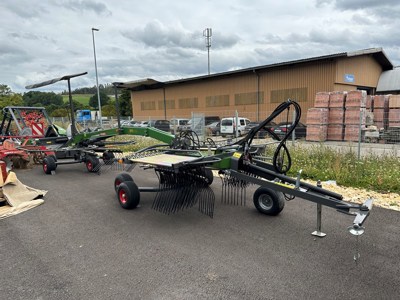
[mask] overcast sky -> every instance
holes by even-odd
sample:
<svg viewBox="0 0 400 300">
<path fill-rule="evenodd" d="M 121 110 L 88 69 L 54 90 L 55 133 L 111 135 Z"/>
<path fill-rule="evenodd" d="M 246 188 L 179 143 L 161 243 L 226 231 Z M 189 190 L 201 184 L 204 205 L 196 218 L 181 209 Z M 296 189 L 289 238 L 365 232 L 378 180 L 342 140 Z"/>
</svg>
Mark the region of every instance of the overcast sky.
<svg viewBox="0 0 400 300">
<path fill-rule="evenodd" d="M 88 72 L 88 74 L 71 80 L 72 89 L 96 84 L 93 49 L 92 26 L 100 30 L 94 33 L 99 83 L 123 82 L 147 78 L 165 81 L 208 74 L 206 42 L 203 36 L 204 29 L 212 28 L 210 55 L 211 74 L 220 72 L 312 57 L 377 47 L 381 47 L 395 66 L 400 64 L 400 0 L 290 0 L 283 1 L 257 0 L 205 0 L 201 1 L 187 0 L 33 0 L 0 0 L 0 84 L 7 84 L 15 92 L 27 92 L 24 86 L 71 74 Z M 39 89 L 57 92 L 67 89 L 66 81 Z"/>
</svg>

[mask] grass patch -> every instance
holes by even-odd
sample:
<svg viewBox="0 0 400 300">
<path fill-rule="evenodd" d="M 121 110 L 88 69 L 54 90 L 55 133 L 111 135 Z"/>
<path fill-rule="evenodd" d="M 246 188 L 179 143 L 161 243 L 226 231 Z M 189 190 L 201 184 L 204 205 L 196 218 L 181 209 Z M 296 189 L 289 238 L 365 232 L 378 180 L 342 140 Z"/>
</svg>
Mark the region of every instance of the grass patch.
<svg viewBox="0 0 400 300">
<path fill-rule="evenodd" d="M 84 105 L 89 105 L 89 103 L 90 97 L 94 96 L 90 94 L 73 94 L 72 97 L 72 99 Z M 62 95 L 64 103 L 69 103 L 69 96 L 67 95 Z"/>
<path fill-rule="evenodd" d="M 400 174 L 400 159 L 393 154 L 389 155 L 378 156 L 374 154 L 367 155 L 358 160 L 357 155 L 354 151 L 339 152 L 323 145 L 317 145 L 307 148 L 299 146 L 291 147 L 292 167 L 288 175 L 294 177 L 299 170 L 302 169 L 302 178 L 307 179 L 326 181 L 327 180 L 334 180 L 341 186 L 361 188 L 382 193 L 394 192 L 399 193 L 400 189 L 398 174 Z"/>
</svg>

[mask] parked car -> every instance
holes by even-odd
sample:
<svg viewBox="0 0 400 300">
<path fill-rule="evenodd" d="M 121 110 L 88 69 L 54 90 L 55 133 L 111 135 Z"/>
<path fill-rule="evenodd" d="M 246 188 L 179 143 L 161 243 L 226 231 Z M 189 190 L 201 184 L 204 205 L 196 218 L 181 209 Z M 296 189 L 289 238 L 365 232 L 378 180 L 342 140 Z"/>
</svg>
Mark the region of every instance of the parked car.
<svg viewBox="0 0 400 300">
<path fill-rule="evenodd" d="M 220 131 L 222 136 L 231 135 L 235 134 L 236 132 L 236 126 L 235 122 L 236 118 L 234 117 L 229 117 L 227 118 L 223 118 L 221 121 L 221 129 Z M 240 136 L 245 133 L 245 128 L 250 122 L 250 120 L 246 118 L 240 117 L 238 117 L 238 124 L 237 131 L 239 136 Z"/>
<path fill-rule="evenodd" d="M 262 128 L 261 128 L 256 137 L 261 138 L 263 138 L 271 136 L 271 135 L 268 134 L 267 131 L 272 132 L 274 131 L 274 129 L 277 125 L 276 123 L 271 121 L 267 125 Z M 259 125 L 261 123 L 257 122 L 250 122 L 245 128 L 245 132 L 247 133 L 253 128 Z"/>
<path fill-rule="evenodd" d="M 168 132 L 170 132 L 170 121 L 166 120 L 151 120 L 148 122 L 148 126 L 150 127 L 152 127 Z"/>
<path fill-rule="evenodd" d="M 138 126 L 138 122 L 133 120 L 125 120 L 120 123 L 121 125 L 122 126 L 127 127 L 131 127 Z"/>
<path fill-rule="evenodd" d="M 206 133 L 209 135 L 215 136 L 219 136 L 220 134 L 220 122 L 218 121 L 219 122 L 214 122 L 206 126 Z"/>
<path fill-rule="evenodd" d="M 138 126 L 141 127 L 148 127 L 149 126 L 149 122 L 147 121 L 140 121 L 142 122 L 138 123 Z"/>
<path fill-rule="evenodd" d="M 205 126 L 210 125 L 212 123 L 216 122 L 220 122 L 220 117 L 218 116 L 205 116 Z"/>
<path fill-rule="evenodd" d="M 189 119 L 184 119 L 174 118 L 170 120 L 170 132 L 173 133 L 177 133 L 183 130 L 184 126 L 188 123 Z"/>
<path fill-rule="evenodd" d="M 205 116 L 204 119 L 204 123 L 206 127 L 212 123 L 221 121 L 219 116 Z M 183 131 L 192 130 L 192 119 L 189 119 L 188 123 L 182 127 L 182 129 Z"/>
<path fill-rule="evenodd" d="M 280 122 L 274 129 L 274 133 L 280 137 L 283 138 L 290 129 L 292 125 L 292 122 Z M 295 133 L 295 139 L 304 138 L 306 137 L 306 125 L 302 124 L 304 123 L 299 122 L 296 127 L 294 131 Z"/>
</svg>

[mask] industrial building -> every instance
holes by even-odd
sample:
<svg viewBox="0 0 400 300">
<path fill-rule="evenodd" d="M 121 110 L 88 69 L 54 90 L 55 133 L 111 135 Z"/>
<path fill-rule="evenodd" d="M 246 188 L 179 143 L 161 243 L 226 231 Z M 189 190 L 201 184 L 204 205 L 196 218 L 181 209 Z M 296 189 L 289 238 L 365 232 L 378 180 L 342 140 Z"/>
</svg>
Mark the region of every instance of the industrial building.
<svg viewBox="0 0 400 300">
<path fill-rule="evenodd" d="M 131 91 L 131 96 L 134 118 L 138 120 L 151 118 L 164 119 L 170 119 L 174 117 L 190 118 L 193 113 L 203 113 L 207 116 L 216 115 L 221 117 L 233 116 L 236 110 L 241 117 L 246 117 L 254 121 L 264 120 L 280 103 L 289 98 L 297 101 L 301 106 L 303 113 L 301 120 L 305 120 L 308 109 L 313 107 L 316 93 L 327 91 L 342 91 L 363 90 L 372 95 L 376 94 L 379 80 L 383 72 L 387 76 L 393 76 L 389 71 L 395 69 L 381 47 L 351 52 L 346 52 L 254 67 L 238 70 L 171 81 L 161 82 L 151 79 L 127 82 L 121 86 Z"/>
</svg>

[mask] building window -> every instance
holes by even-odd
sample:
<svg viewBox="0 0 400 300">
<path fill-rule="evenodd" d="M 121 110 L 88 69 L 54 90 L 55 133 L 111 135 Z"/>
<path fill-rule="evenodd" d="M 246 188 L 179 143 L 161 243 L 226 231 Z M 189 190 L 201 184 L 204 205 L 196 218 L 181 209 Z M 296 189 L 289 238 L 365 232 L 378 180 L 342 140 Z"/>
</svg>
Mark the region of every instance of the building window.
<svg viewBox="0 0 400 300">
<path fill-rule="evenodd" d="M 229 95 L 217 95 L 215 96 L 207 96 L 206 99 L 206 107 L 218 107 L 229 106 Z"/>
<path fill-rule="evenodd" d="M 175 109 L 175 100 L 167 100 L 165 101 L 166 107 L 166 109 Z M 165 109 L 164 106 L 164 100 L 159 100 L 158 103 L 158 108 L 159 110 L 163 110 Z"/>
<path fill-rule="evenodd" d="M 307 86 L 303 88 L 284 89 L 280 90 L 272 90 L 271 93 L 271 103 L 280 103 L 285 101 L 289 99 L 294 100 L 297 102 L 306 102 L 307 100 L 308 91 Z"/>
<path fill-rule="evenodd" d="M 263 104 L 264 102 L 264 92 L 258 92 L 260 93 L 255 92 L 251 92 L 249 93 L 245 93 L 235 94 L 235 105 L 242 105 L 257 104 L 257 101 L 259 101 L 259 104 Z"/>
<path fill-rule="evenodd" d="M 192 97 L 194 98 L 183 98 L 179 99 L 179 109 L 194 108 L 198 108 L 198 98 L 196 97 Z"/>
<path fill-rule="evenodd" d="M 152 101 L 148 102 L 141 102 L 141 109 L 142 111 L 151 110 L 156 110 L 156 103 L 155 101 Z"/>
</svg>

